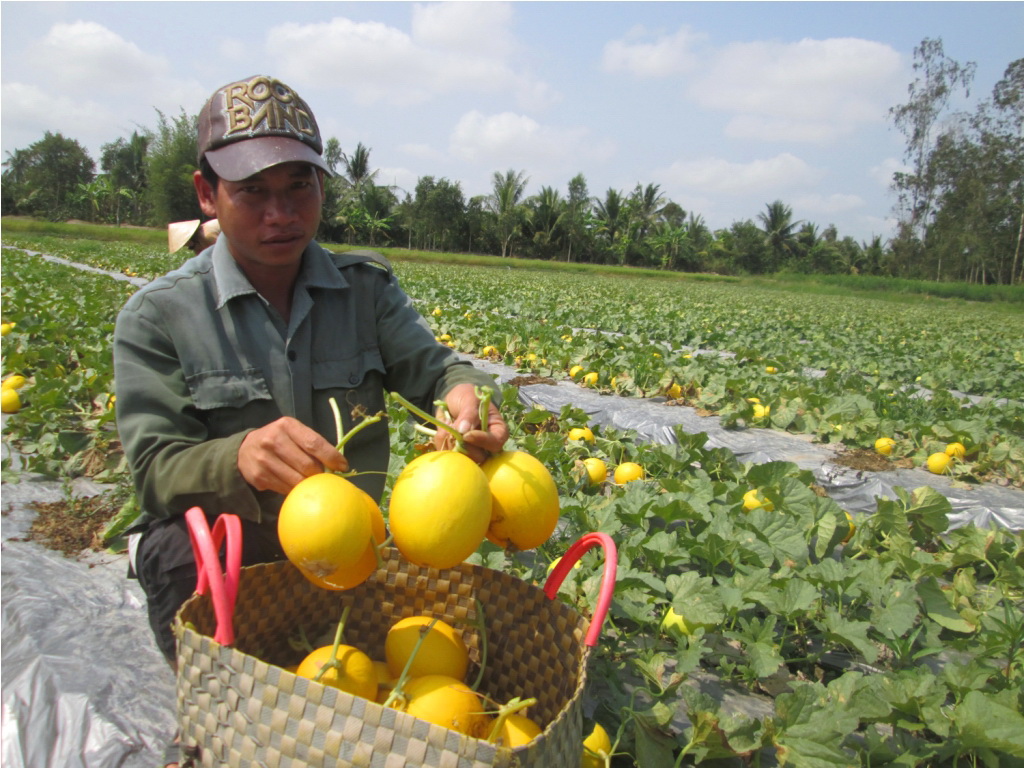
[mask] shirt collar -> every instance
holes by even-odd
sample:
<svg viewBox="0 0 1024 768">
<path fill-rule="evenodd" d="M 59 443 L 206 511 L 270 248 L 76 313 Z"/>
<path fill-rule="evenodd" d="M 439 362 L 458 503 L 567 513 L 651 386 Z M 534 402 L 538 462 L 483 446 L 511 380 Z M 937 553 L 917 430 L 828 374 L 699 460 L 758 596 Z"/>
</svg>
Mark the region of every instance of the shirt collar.
<svg viewBox="0 0 1024 768">
<path fill-rule="evenodd" d="M 222 233 L 214 244 L 211 258 L 218 310 L 233 298 L 257 293 L 230 253 L 225 236 Z M 348 286 L 348 282 L 334 264 L 328 252 L 312 240 L 303 253 L 302 267 L 297 277 L 296 287 L 313 287 L 331 289 L 340 289 Z"/>
</svg>

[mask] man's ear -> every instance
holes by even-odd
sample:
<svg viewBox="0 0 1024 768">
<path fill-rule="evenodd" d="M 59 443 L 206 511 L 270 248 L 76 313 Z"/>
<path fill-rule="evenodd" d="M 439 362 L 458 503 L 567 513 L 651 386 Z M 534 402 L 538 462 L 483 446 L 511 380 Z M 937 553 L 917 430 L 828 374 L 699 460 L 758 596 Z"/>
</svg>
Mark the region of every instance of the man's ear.
<svg viewBox="0 0 1024 768">
<path fill-rule="evenodd" d="M 193 180 L 199 204 L 202 211 L 205 215 L 211 218 L 217 218 L 217 213 L 215 204 L 216 192 L 206 179 L 203 176 L 201 172 L 196 170 L 193 175 Z"/>
</svg>

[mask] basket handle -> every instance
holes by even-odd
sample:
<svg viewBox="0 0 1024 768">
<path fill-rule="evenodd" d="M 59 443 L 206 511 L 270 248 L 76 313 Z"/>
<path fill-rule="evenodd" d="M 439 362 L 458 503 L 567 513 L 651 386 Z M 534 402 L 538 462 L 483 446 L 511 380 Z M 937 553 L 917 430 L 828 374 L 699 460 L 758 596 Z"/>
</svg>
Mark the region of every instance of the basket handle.
<svg viewBox="0 0 1024 768">
<path fill-rule="evenodd" d="M 242 554 L 242 532 L 240 520 L 237 515 L 223 514 L 218 517 L 211 532 L 204 512 L 198 507 L 192 507 L 185 514 L 197 569 L 197 581 L 196 592 L 201 595 L 210 589 L 217 625 L 214 640 L 220 644 L 230 646 L 235 642 L 233 614 L 237 596 Z M 221 572 L 219 552 L 226 538 L 226 572 Z"/>
<path fill-rule="evenodd" d="M 573 544 L 561 558 L 546 580 L 544 590 L 548 598 L 554 599 L 566 575 L 586 551 L 600 544 L 604 550 L 605 560 L 600 592 L 585 640 L 586 644 L 592 647 L 596 645 L 605 618 L 610 607 L 613 596 L 617 569 L 617 551 L 615 543 L 607 533 L 592 532 L 585 535 Z"/>
</svg>

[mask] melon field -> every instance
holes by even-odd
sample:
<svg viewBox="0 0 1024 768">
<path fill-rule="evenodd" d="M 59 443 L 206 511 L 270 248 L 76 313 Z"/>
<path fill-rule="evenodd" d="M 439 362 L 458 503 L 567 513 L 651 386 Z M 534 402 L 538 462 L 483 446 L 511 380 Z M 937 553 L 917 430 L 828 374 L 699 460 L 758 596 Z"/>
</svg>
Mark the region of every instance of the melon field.
<svg viewBox="0 0 1024 768">
<path fill-rule="evenodd" d="M 551 562 L 588 531 L 608 533 L 618 545 L 618 576 L 612 608 L 589 666 L 587 717 L 607 729 L 614 746 L 609 766 L 1001 766 L 1024 765 L 1024 312 L 1021 305 L 810 289 L 807 284 L 562 268 L 557 265 L 408 259 L 394 253 L 395 273 L 441 341 L 501 376 L 511 444 L 543 461 L 558 484 L 562 518 L 554 536 L 534 552 L 507 552 L 485 541 L 471 561 L 542 584 Z M 110 347 L 116 312 L 138 286 L 182 262 L 154 238 L 124 243 L 70 231 L 45 234 L 4 228 L 2 321 L 15 324 L 2 339 L 3 376 L 24 375 L 19 411 L 5 415 L 3 440 L 20 458 L 17 470 L 5 452 L 4 482 L 15 482 L 26 471 L 63 479 L 85 474 L 110 487 L 109 546 L 135 510 L 116 432 Z M 754 442 L 783 434 L 801 445 L 823 444 L 859 472 L 933 478 L 875 498 L 871 510 L 844 508 L 796 459 L 752 462 L 664 419 L 666 439 L 654 441 L 594 418 L 595 402 L 643 402 L 653 420 L 684 408 Z M 951 498 L 999 488 L 1005 526 L 950 525 Z M 603 563 L 599 550 L 588 552 L 561 588 L 560 597 L 588 615 L 597 599 Z M 395 404 L 391 414 L 393 478 L 424 441 Z M 568 394 L 566 404 L 547 409 L 525 393 L 552 384 Z M 616 484 L 612 472 L 626 461 L 643 467 L 639 479 Z M 926 468 L 930 456 L 961 444 L 935 477 Z M 591 478 L 586 459 L 603 461 L 606 477 Z M 873 446 L 880 437 L 892 438 L 892 451 L 882 456 Z"/>
</svg>

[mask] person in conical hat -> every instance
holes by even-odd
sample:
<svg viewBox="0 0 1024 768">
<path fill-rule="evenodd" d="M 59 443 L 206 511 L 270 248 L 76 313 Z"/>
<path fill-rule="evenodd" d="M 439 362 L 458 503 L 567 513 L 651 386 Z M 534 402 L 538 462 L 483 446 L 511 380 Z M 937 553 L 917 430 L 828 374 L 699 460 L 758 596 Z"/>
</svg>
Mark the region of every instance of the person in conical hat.
<svg viewBox="0 0 1024 768">
<path fill-rule="evenodd" d="M 196 254 L 204 250 L 215 242 L 221 230 L 218 220 L 212 219 L 203 223 L 198 219 L 186 221 L 173 222 L 168 225 L 168 243 L 169 253 L 174 253 L 186 246 Z"/>
</svg>

